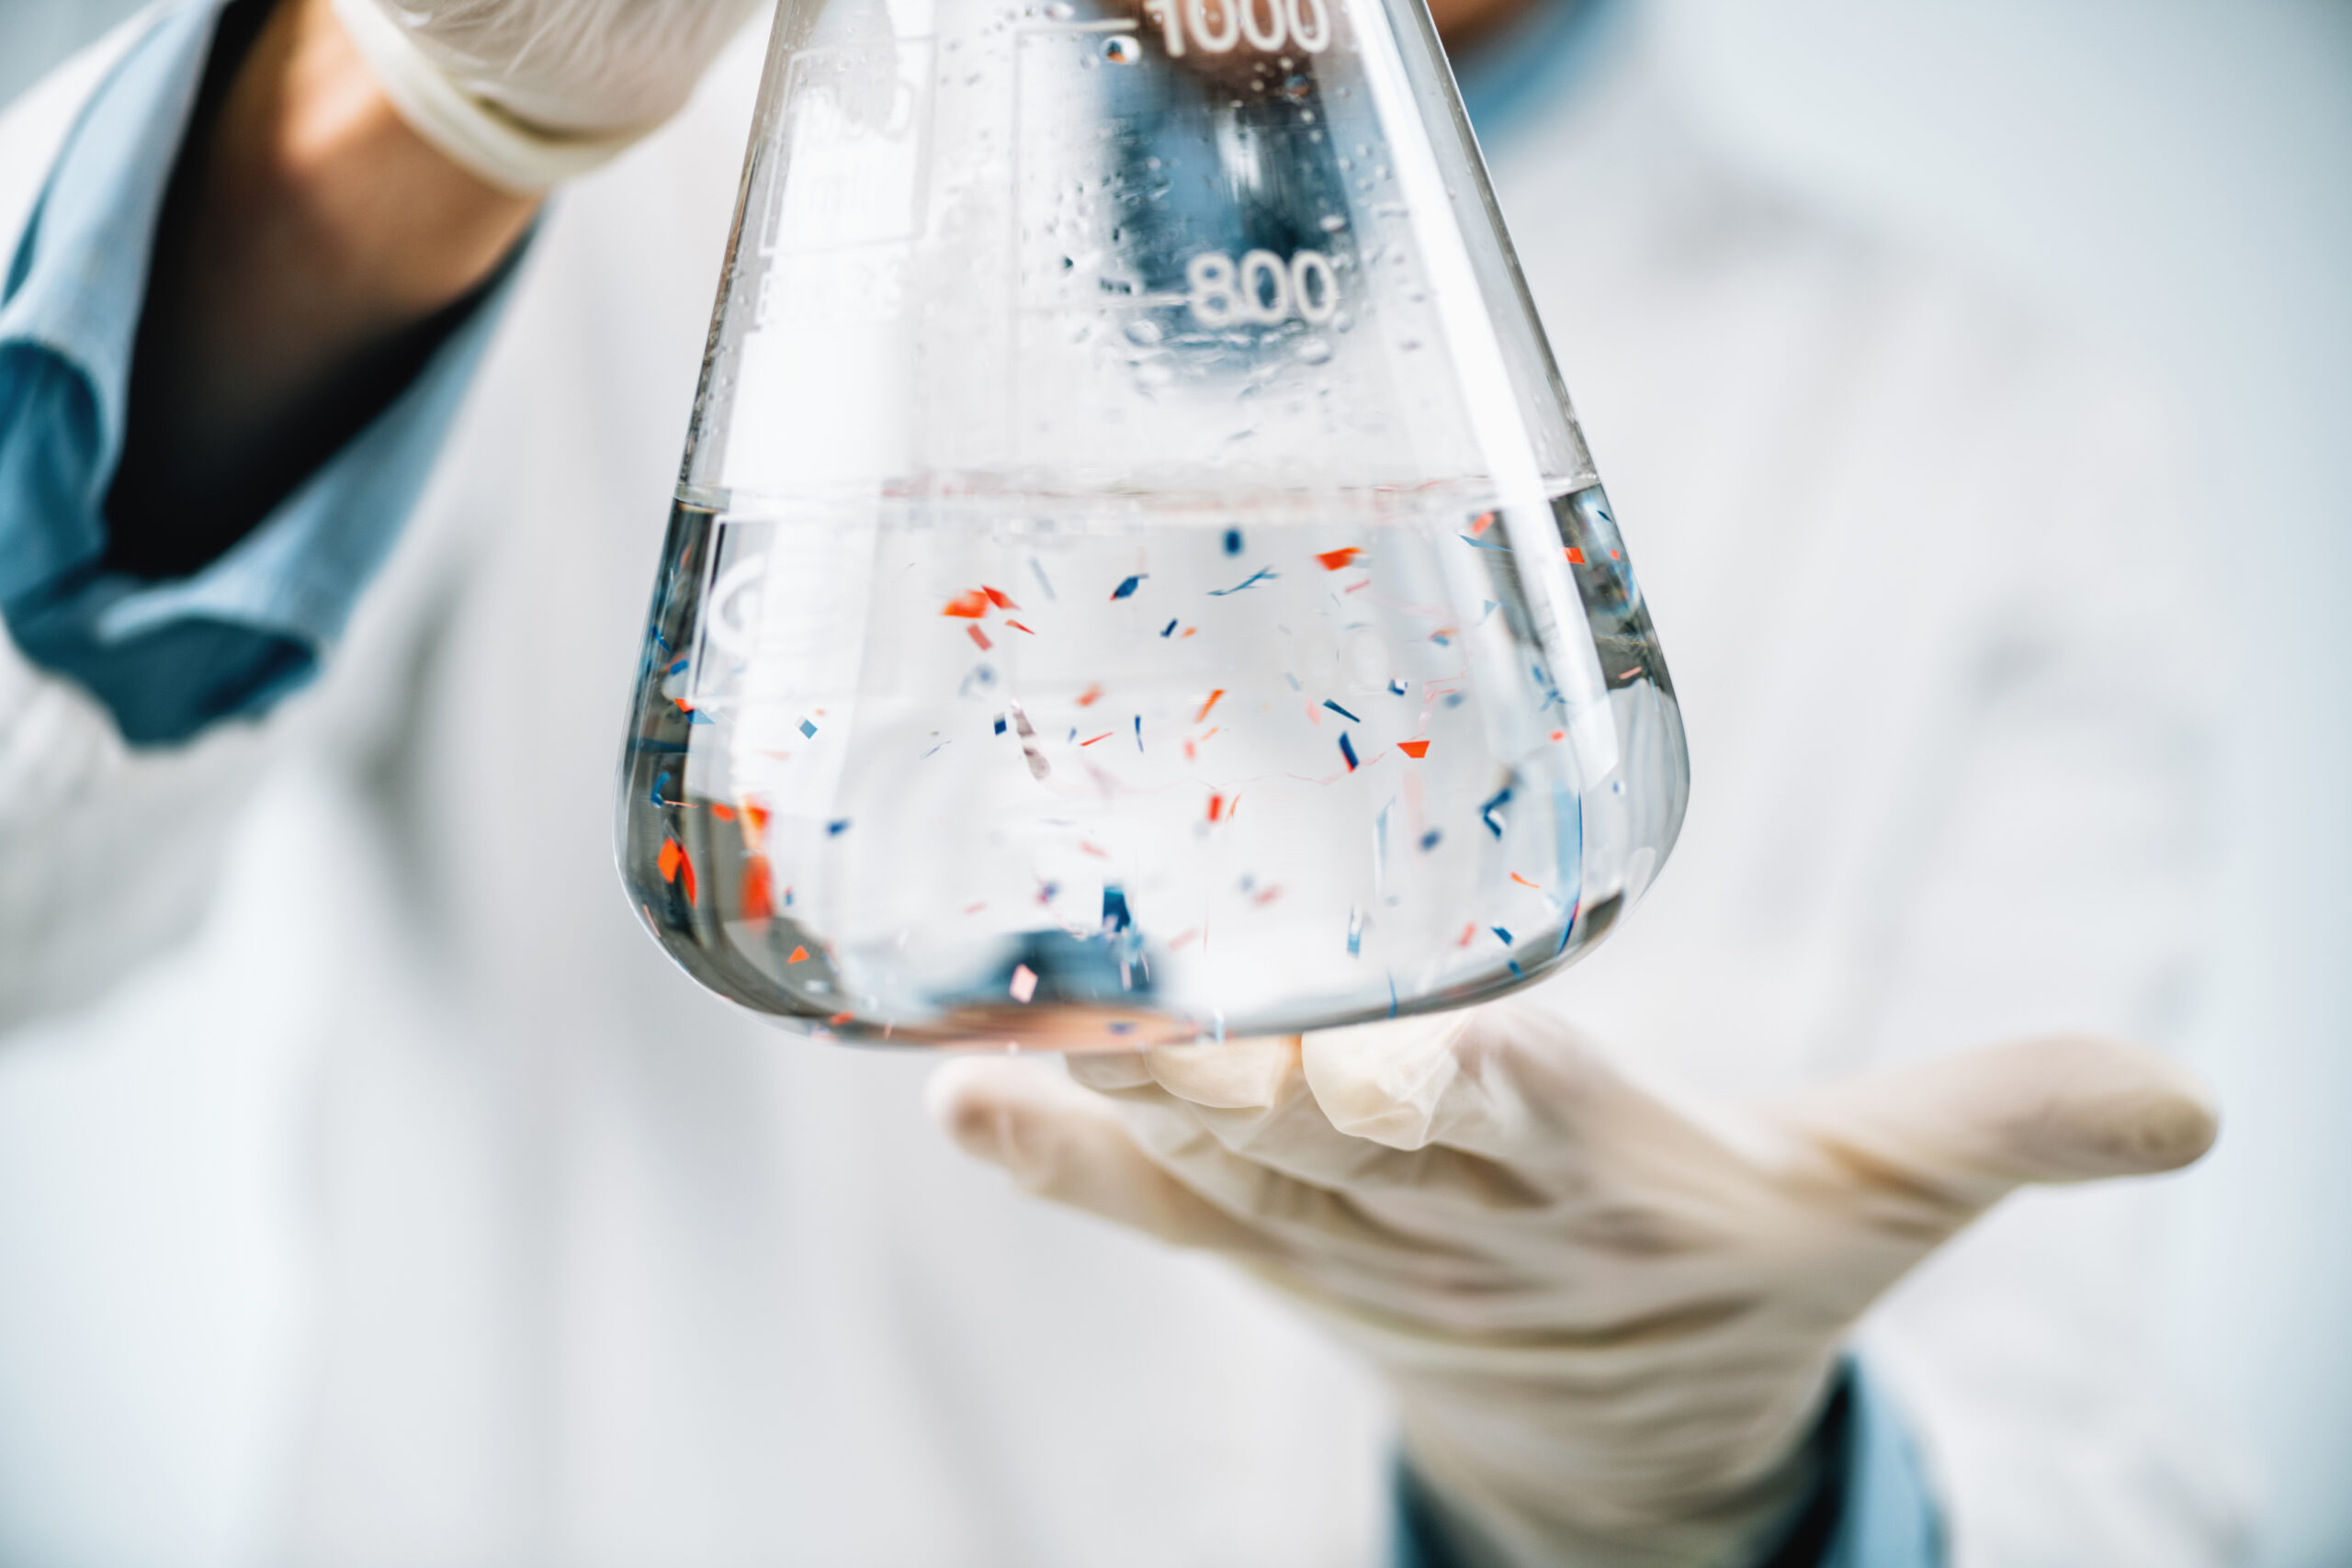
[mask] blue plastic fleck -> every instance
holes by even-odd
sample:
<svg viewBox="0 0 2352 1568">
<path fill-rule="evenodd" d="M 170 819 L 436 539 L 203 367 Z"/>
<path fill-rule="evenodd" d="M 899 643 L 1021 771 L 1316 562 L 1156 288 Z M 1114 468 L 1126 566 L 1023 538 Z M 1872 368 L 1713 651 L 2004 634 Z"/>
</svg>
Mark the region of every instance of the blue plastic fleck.
<svg viewBox="0 0 2352 1568">
<path fill-rule="evenodd" d="M 1178 618 L 1171 618 L 1159 635 L 1163 639 L 1171 636 L 1179 623 Z"/>
<path fill-rule="evenodd" d="M 829 836 L 837 836 L 851 826 L 851 818 L 834 819 L 828 823 L 826 829 Z"/>
<path fill-rule="evenodd" d="M 1272 568 L 1261 568 L 1243 581 L 1228 589 L 1209 591 L 1210 596 L 1227 596 L 1250 588 L 1261 581 L 1274 579 L 1277 575 Z"/>
<path fill-rule="evenodd" d="M 1326 708 L 1338 714 L 1351 722 L 1363 722 L 1356 715 L 1330 699 L 1326 699 L 1322 705 Z"/>
<path fill-rule="evenodd" d="M 817 732 L 817 728 L 809 719 L 804 718 L 798 727 L 801 734 L 806 738 L 812 738 Z"/>
<path fill-rule="evenodd" d="M 1432 829 L 1426 832 L 1419 840 L 1419 847 L 1425 852 L 1434 849 L 1442 840 L 1442 830 Z"/>
<path fill-rule="evenodd" d="M 1506 786 L 1478 808 L 1480 816 L 1493 835 L 1498 839 L 1503 836 L 1503 824 L 1497 819 L 1494 814 L 1498 808 L 1509 802 L 1512 797 L 1512 792 L 1510 786 Z"/>
<path fill-rule="evenodd" d="M 1358 761 L 1351 741 L 1347 734 L 1343 733 L 1339 737 L 1338 745 L 1349 771 L 1353 772 L 1358 768 Z"/>
<path fill-rule="evenodd" d="M 1149 574 L 1138 573 L 1124 579 L 1117 586 L 1111 597 L 1114 601 L 1128 598 L 1136 592 L 1141 581 Z"/>
<path fill-rule="evenodd" d="M 1239 528 L 1229 528 L 1224 533 L 1223 547 L 1226 554 L 1229 556 L 1238 556 L 1243 548 L 1243 537 Z"/>
</svg>

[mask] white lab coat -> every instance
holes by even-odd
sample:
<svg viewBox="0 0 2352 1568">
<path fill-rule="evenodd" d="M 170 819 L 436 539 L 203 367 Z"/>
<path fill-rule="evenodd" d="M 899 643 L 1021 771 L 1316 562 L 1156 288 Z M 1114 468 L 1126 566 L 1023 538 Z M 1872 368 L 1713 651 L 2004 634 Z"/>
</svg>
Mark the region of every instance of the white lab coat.
<svg viewBox="0 0 2352 1568">
<path fill-rule="evenodd" d="M 1371 1564 L 1383 1551 L 1389 1437 L 1371 1377 L 1223 1268 L 1035 1204 L 949 1150 L 919 1108 L 927 1060 L 810 1044 L 729 1010 L 673 971 L 638 926 L 611 869 L 612 768 L 746 130 L 759 49 L 747 38 L 679 121 L 556 204 L 426 499 L 322 680 L 261 726 L 228 726 L 180 752 L 127 756 L 91 704 L 0 654 L 0 1556 L 54 1563 L 932 1565 Z M 2197 948 L 2205 655 L 2163 425 L 2131 385 L 1920 257 L 1838 230 L 1735 176 L 1682 134 L 1634 44 L 1589 91 L 1496 150 L 1496 186 L 1654 606 L 1691 735 L 1692 807 L 1672 865 L 1626 929 L 1544 993 L 1643 1073 L 1701 1092 L 1763 1090 L 2031 1029 L 2174 1029 Z M 2231 1466 L 2161 1380 L 2146 1339 L 2177 1185 L 2018 1201 L 1899 1290 L 1867 1336 L 1939 1475 L 1966 1567 L 2213 1564 L 2233 1551 Z M 64 68 L 0 128 L 0 234 L 13 234 L 95 66 Z"/>
</svg>

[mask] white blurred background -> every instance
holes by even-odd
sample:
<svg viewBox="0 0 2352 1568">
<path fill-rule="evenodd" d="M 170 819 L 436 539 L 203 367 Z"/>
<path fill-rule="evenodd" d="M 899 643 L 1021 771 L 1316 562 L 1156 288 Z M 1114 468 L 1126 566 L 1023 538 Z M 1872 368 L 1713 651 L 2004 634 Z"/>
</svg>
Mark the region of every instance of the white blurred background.
<svg viewBox="0 0 2352 1568">
<path fill-rule="evenodd" d="M 2352 4 L 2289 0 L 1652 0 L 1689 103 L 1727 150 L 1825 204 L 1934 242 L 2173 378 L 2201 436 L 2214 570 L 2213 639 L 2240 698 L 2226 824 L 2232 878 L 2209 928 L 2220 974 L 2203 1045 L 2229 1115 L 2222 1148 L 2193 1177 L 2202 1215 L 2177 1333 L 2185 1373 L 2255 1458 L 2262 1568 L 2352 1563 Z M 280 1384 L 300 1326 L 299 1215 L 284 1213 L 300 1074 L 257 1056 L 243 1032 L 215 1023 L 185 1032 L 167 1062 L 104 1061 L 37 1040 L 0 1059 L 0 1403 L 70 1395 L 85 1417 L 35 1453 L 0 1452 L 0 1526 L 32 1496 L 93 1474 L 137 1476 L 132 1496 L 85 1500 L 121 1517 L 123 1562 L 175 1536 L 178 1560 L 238 1563 L 266 1529 L 266 1462 L 287 1440 Z M 0 101 L 132 8 L 122 0 L 0 0 Z M 102 1235 L 58 1235 L 62 1213 L 106 1217 Z M 256 996 L 301 970 L 295 963 L 245 975 Z"/>
</svg>

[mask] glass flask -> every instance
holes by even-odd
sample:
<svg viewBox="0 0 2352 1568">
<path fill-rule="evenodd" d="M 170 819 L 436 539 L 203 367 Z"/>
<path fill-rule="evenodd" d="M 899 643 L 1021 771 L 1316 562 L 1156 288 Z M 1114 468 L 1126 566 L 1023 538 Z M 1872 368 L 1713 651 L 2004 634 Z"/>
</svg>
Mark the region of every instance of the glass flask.
<svg viewBox="0 0 2352 1568">
<path fill-rule="evenodd" d="M 1648 886 L 1679 831 L 1688 772 L 1679 710 L 1641 593 L 1512 255 L 1423 0 L 785 0 L 777 17 L 628 728 L 616 824 L 625 884 L 660 942 L 695 979 L 743 1005 L 842 1040 L 1086 1050 L 1288 1032 L 1464 1005 L 1528 982 L 1598 942 Z"/>
</svg>

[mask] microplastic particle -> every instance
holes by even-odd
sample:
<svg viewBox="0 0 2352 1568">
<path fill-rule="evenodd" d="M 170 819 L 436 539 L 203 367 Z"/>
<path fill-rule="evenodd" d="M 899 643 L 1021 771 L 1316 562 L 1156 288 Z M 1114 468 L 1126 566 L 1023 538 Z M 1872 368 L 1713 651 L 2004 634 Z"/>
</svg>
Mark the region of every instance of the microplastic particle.
<svg viewBox="0 0 2352 1568">
<path fill-rule="evenodd" d="M 1473 522 L 1471 531 L 1474 536 L 1483 536 L 1495 521 L 1496 515 L 1491 510 L 1478 515 Z"/>
<path fill-rule="evenodd" d="M 1359 762 L 1347 733 L 1342 733 L 1338 739 L 1339 748 L 1350 772 L 1356 771 Z"/>
<path fill-rule="evenodd" d="M 1392 678 L 1387 688 L 1391 694 L 1403 695 L 1407 694 L 1407 687 L 1401 682 Z"/>
<path fill-rule="evenodd" d="M 1347 934 L 1347 950 L 1351 957 L 1360 956 L 1363 922 L 1362 910 L 1351 904 Z"/>
<path fill-rule="evenodd" d="M 1295 692 L 1303 692 L 1303 685 L 1295 674 L 1286 671 L 1283 673 L 1284 679 Z"/>
<path fill-rule="evenodd" d="M 1243 538 L 1241 531 L 1238 528 L 1229 528 L 1224 532 L 1223 546 L 1225 553 L 1228 556 L 1237 556 L 1241 553 L 1243 547 Z"/>
<path fill-rule="evenodd" d="M 1388 976 L 1388 987 L 1390 998 L 1388 1017 L 1394 1020 L 1398 1014 L 1398 1000 L 1393 975 Z"/>
<path fill-rule="evenodd" d="M 826 831 L 829 836 L 837 836 L 851 827 L 851 818 L 842 818 L 828 822 Z"/>
<path fill-rule="evenodd" d="M 817 727 L 810 721 L 804 717 L 798 727 L 800 733 L 806 738 L 812 738 L 817 732 Z"/>
<path fill-rule="evenodd" d="M 1503 543 L 1480 539 L 1466 534 L 1456 536 L 1464 542 L 1476 547 L 1500 552 L 1508 552 L 1509 546 Z"/>
<path fill-rule="evenodd" d="M 716 723 L 707 714 L 697 709 L 688 708 L 687 713 L 689 726 L 700 725 L 708 726 Z"/>
<path fill-rule="evenodd" d="M 1033 557 L 1031 562 L 1033 572 L 1049 601 L 1057 600 L 1057 596 L 1045 572 L 1041 562 Z"/>
<path fill-rule="evenodd" d="M 786 960 L 787 964 L 796 964 L 808 960 L 809 955 L 805 946 L 797 945 Z"/>
<path fill-rule="evenodd" d="M 1139 715 L 1134 716 L 1134 728 L 1136 743 L 1139 753 L 1144 750 L 1141 730 L 1141 719 Z"/>
<path fill-rule="evenodd" d="M 684 852 L 674 839 L 665 838 L 657 853 L 657 867 L 664 882 L 674 882 L 677 878 L 680 866 L 684 858 Z"/>
<path fill-rule="evenodd" d="M 659 807 L 670 804 L 662 797 L 662 789 L 672 776 L 667 771 L 658 773 L 653 783 L 650 796 L 650 803 Z"/>
<path fill-rule="evenodd" d="M 1008 728 L 1006 720 L 1001 714 L 994 718 L 993 731 L 997 736 L 1006 733 Z"/>
<path fill-rule="evenodd" d="M 690 661 L 687 658 L 681 658 L 668 667 L 666 673 L 672 675 L 679 674 L 685 671 Z"/>
<path fill-rule="evenodd" d="M 1351 722 L 1361 723 L 1359 716 L 1332 700 L 1327 698 L 1322 705 Z"/>
<path fill-rule="evenodd" d="M 1125 599 L 1133 595 L 1148 573 L 1139 573 L 1125 578 L 1119 583 L 1111 596 L 1114 601 Z"/>
<path fill-rule="evenodd" d="M 977 589 L 962 594 L 948 602 L 941 613 L 944 616 L 978 620 L 986 615 L 989 607 L 989 602 L 986 593 Z"/>
<path fill-rule="evenodd" d="M 854 1014 L 847 1010 L 830 1016 L 827 1023 L 836 1027 L 853 1020 Z"/>
<path fill-rule="evenodd" d="M 1075 699 L 1076 705 L 1081 707 L 1090 706 L 1102 695 L 1102 689 L 1099 683 L 1091 684 Z"/>
<path fill-rule="evenodd" d="M 740 900 L 741 919 L 768 919 L 774 913 L 769 868 L 763 859 L 753 856 L 743 870 Z"/>
<path fill-rule="evenodd" d="M 1114 884 L 1105 884 L 1102 894 L 1101 926 L 1103 931 L 1113 932 L 1129 930 L 1134 925 L 1123 887 Z"/>
<path fill-rule="evenodd" d="M 1503 836 L 1503 824 L 1496 818 L 1495 812 L 1512 798 L 1512 792 L 1510 786 L 1506 786 L 1480 807 L 1479 814 L 1492 834 L 1498 839 Z"/>
<path fill-rule="evenodd" d="M 1005 624 L 1009 627 L 1031 636 L 1036 635 L 1034 629 L 1021 621 L 1008 618 Z"/>
<path fill-rule="evenodd" d="M 1577 547 L 1566 547 L 1566 558 L 1571 564 L 1581 565 L 1588 564 L 1583 550 Z"/>
<path fill-rule="evenodd" d="M 1237 593 L 1250 588 L 1264 581 L 1273 580 L 1278 576 L 1272 568 L 1261 568 L 1241 582 L 1229 589 L 1209 591 L 1210 596 L 1223 597 Z"/>
<path fill-rule="evenodd" d="M 1457 708 L 1463 705 L 1465 700 L 1464 694 L 1459 692 L 1453 692 L 1446 694 L 1443 700 L 1445 707 L 1452 708 Z"/>
<path fill-rule="evenodd" d="M 1171 636 L 1179 623 L 1179 618 L 1171 618 L 1159 635 L 1164 639 Z"/>
<path fill-rule="evenodd" d="M 1398 749 L 1409 757 L 1418 760 L 1425 757 L 1430 742 L 1426 739 L 1401 741 L 1397 743 Z"/>
<path fill-rule="evenodd" d="M 982 651 L 989 651 L 992 647 L 992 643 L 984 631 L 977 625 L 967 626 L 967 634 Z"/>
<path fill-rule="evenodd" d="M 1512 935 L 1508 929 L 1498 926 L 1489 928 L 1506 946 L 1511 945 L 1513 939 Z"/>
<path fill-rule="evenodd" d="M 1514 872 L 1509 874 L 1510 880 L 1529 888 L 1541 891 L 1540 885 L 1535 884 L 1518 874 Z"/>
<path fill-rule="evenodd" d="M 1485 600 L 1483 604 L 1480 618 L 1482 622 L 1496 609 L 1499 607 L 1498 602 Z"/>
<path fill-rule="evenodd" d="M 1082 747 L 1091 746 L 1102 740 L 1109 738 L 1114 732 L 1107 731 L 1097 735 L 1084 741 L 1078 743 Z"/>
<path fill-rule="evenodd" d="M 1419 840 L 1419 847 L 1425 852 L 1434 849 L 1442 840 L 1442 830 L 1433 829 L 1426 832 Z"/>
<path fill-rule="evenodd" d="M 1507 959 L 1507 965 L 1515 977 L 1523 977 L 1524 972 L 1521 965 L 1516 959 Z"/>
<path fill-rule="evenodd" d="M 1001 610 L 1018 609 L 1018 605 L 1001 591 L 992 587 L 982 585 L 981 592 L 993 605 Z"/>
<path fill-rule="evenodd" d="M 1442 648 L 1451 646 L 1451 638 L 1456 629 L 1449 627 L 1440 629 L 1430 634 L 1430 640 Z"/>
<path fill-rule="evenodd" d="M 1474 922 L 1465 925 L 1462 933 L 1455 943 L 1457 947 L 1466 948 L 1475 938 L 1476 929 Z"/>
<path fill-rule="evenodd" d="M 1027 1004 L 1034 997 L 1039 977 L 1024 964 L 1017 964 L 1012 976 L 1008 992 L 1017 1003 Z"/>
<path fill-rule="evenodd" d="M 1193 722 L 1198 723 L 1204 719 L 1211 710 L 1225 693 L 1225 688 L 1215 688 L 1210 694 L 1197 712 Z"/>
<path fill-rule="evenodd" d="M 1360 547 L 1349 547 L 1316 554 L 1315 558 L 1327 570 L 1337 571 L 1352 564 L 1363 553 Z"/>
<path fill-rule="evenodd" d="M 1208 799 L 1206 809 L 1206 818 L 1209 822 L 1214 823 L 1219 820 L 1223 811 L 1225 798 L 1221 794 L 1212 793 Z"/>
</svg>

